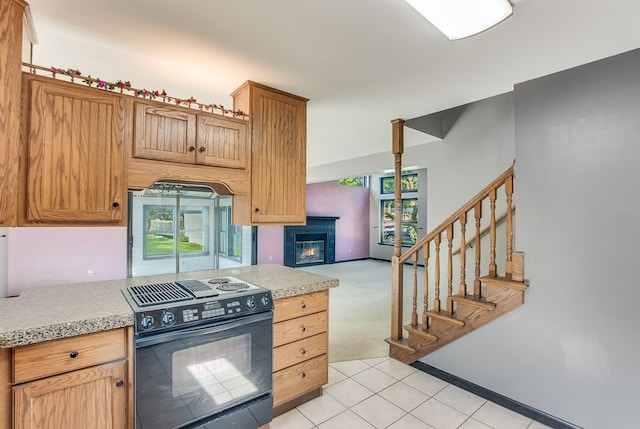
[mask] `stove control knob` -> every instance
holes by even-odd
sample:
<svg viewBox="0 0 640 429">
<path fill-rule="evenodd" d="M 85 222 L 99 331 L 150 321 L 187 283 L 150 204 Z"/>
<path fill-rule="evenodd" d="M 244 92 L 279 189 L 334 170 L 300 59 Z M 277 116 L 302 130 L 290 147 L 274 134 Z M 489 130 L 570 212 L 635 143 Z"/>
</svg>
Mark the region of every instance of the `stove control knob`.
<svg viewBox="0 0 640 429">
<path fill-rule="evenodd" d="M 263 307 L 267 307 L 270 305 L 270 301 L 269 297 L 265 295 L 261 297 L 260 302 Z"/>
<path fill-rule="evenodd" d="M 140 324 L 143 329 L 148 330 L 153 328 L 155 324 L 155 321 L 153 317 L 154 316 L 148 315 L 145 316 L 144 315 L 140 321 Z"/>
<path fill-rule="evenodd" d="M 162 318 L 162 324 L 165 326 L 171 326 L 176 323 L 176 318 L 174 314 L 169 311 L 167 311 L 163 313 Z"/>
<path fill-rule="evenodd" d="M 256 305 L 253 295 L 252 297 L 247 298 L 246 303 L 246 305 L 248 309 L 253 309 L 257 306 Z"/>
</svg>

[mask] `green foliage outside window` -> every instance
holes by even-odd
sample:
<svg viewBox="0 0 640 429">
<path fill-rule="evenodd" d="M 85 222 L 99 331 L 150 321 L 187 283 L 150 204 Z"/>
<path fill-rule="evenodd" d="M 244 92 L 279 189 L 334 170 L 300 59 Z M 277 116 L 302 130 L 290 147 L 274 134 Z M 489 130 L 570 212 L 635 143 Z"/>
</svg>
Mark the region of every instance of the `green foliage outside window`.
<svg viewBox="0 0 640 429">
<path fill-rule="evenodd" d="M 176 211 L 175 207 L 165 206 L 145 205 L 143 210 L 145 228 L 144 257 L 175 257 L 177 251 L 182 254 L 206 254 L 205 237 L 203 219 L 208 216 L 206 207 L 201 207 L 194 210 L 181 210 L 177 220 L 178 233 L 174 221 Z M 185 216 L 196 215 L 196 229 L 192 224 L 190 229 L 185 229 Z M 177 244 L 174 238 L 177 233 L 178 239 Z M 190 239 L 195 238 L 195 243 Z"/>
<path fill-rule="evenodd" d="M 366 187 L 367 185 L 366 176 L 357 176 L 355 177 L 342 178 L 337 181 L 341 185 L 355 187 Z"/>
<path fill-rule="evenodd" d="M 417 173 L 412 173 L 403 175 L 401 179 L 402 192 L 418 192 L 418 177 Z M 394 193 L 395 181 L 395 177 L 393 176 L 381 177 L 381 193 L 384 194 Z"/>
<path fill-rule="evenodd" d="M 401 225 L 402 231 L 401 236 L 403 245 L 412 245 L 417 242 L 418 234 L 417 228 L 418 216 L 418 199 L 402 199 L 402 214 Z M 381 244 L 394 244 L 395 240 L 395 200 L 381 200 L 382 218 L 382 224 L 380 240 Z"/>
</svg>

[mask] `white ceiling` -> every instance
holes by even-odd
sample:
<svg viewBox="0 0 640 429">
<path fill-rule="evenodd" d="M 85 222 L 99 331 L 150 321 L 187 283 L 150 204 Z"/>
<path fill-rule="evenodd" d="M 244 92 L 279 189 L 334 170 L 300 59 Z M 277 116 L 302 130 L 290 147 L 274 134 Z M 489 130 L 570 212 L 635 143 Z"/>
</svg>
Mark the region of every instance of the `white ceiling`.
<svg viewBox="0 0 640 429">
<path fill-rule="evenodd" d="M 39 41 L 34 50 L 34 62 L 39 65 L 78 68 L 84 73 L 110 81 L 129 80 L 137 88 L 166 89 L 169 95 L 232 107 L 229 94 L 247 80 L 254 80 L 310 99 L 308 110 L 308 166 L 315 172 L 325 170 L 324 176 L 372 173 L 364 160 L 391 152 L 391 119 L 416 117 L 513 90 L 513 84 L 640 47 L 640 2 L 636 0 L 512 0 L 514 15 L 490 30 L 468 39 L 449 41 L 403 0 L 109 0 L 33 0 L 29 1 Z M 434 138 L 418 133 L 408 132 L 406 146 L 426 143 Z"/>
</svg>

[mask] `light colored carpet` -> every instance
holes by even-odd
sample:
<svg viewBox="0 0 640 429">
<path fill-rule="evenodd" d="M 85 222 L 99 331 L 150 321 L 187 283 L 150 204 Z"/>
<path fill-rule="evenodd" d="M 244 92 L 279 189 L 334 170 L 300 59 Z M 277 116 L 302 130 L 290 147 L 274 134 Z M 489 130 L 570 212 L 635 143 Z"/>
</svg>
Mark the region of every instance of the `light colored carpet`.
<svg viewBox="0 0 640 429">
<path fill-rule="evenodd" d="M 302 270 L 340 279 L 340 286 L 330 290 L 329 305 L 329 362 L 335 362 L 388 356 L 388 345 L 384 340 L 390 336 L 391 303 L 391 263 L 373 260 L 364 260 L 301 268 Z"/>
</svg>

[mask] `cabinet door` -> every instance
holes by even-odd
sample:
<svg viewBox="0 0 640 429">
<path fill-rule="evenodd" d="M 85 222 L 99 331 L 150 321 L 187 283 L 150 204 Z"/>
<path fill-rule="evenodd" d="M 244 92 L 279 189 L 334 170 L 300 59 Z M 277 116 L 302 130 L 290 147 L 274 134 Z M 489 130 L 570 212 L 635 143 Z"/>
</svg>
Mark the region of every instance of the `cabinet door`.
<svg viewBox="0 0 640 429">
<path fill-rule="evenodd" d="M 134 140 L 133 156 L 139 158 L 186 163 L 194 163 L 196 151 L 196 114 L 180 109 L 158 104 L 148 104 L 140 102 L 135 102 L 135 111 Z"/>
<path fill-rule="evenodd" d="M 0 183 L 2 183 L 2 190 L 0 194 L 0 226 L 15 226 L 17 210 L 16 202 L 17 198 L 18 168 L 20 97 L 22 21 L 24 5 L 14 1 L 1 1 L 0 6 L 0 55 L 2 59 L 0 63 L 0 110 L 2 117 L 0 121 Z"/>
<path fill-rule="evenodd" d="M 124 206 L 126 202 L 126 185 L 124 181 L 124 102 L 122 97 L 94 89 L 66 83 L 31 80 L 31 91 L 28 180 L 27 187 L 27 221 L 64 222 L 118 222 L 124 219 Z"/>
<path fill-rule="evenodd" d="M 251 213 L 252 223 L 305 224 L 306 184 L 306 101 L 277 92 L 273 92 L 261 87 L 255 87 L 252 99 L 250 112 L 253 130 L 252 145 Z"/>
<path fill-rule="evenodd" d="M 19 385 L 13 388 L 14 404 L 14 429 L 66 428 L 121 429 L 127 426 L 127 395 L 126 360 L 114 362 L 84 369 Z"/>
<path fill-rule="evenodd" d="M 247 123 L 243 121 L 229 118 L 223 118 L 205 115 L 198 115 L 198 122 L 197 148 L 196 161 L 200 164 L 230 168 L 245 169 L 247 165 L 247 148 L 248 144 L 247 133 Z"/>
</svg>

